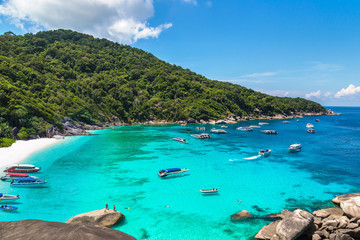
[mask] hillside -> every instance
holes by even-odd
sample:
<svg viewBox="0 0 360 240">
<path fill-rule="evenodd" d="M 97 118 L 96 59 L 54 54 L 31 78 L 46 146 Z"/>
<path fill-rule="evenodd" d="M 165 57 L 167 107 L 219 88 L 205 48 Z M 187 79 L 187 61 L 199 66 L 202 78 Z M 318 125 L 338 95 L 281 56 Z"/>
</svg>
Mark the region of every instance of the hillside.
<svg viewBox="0 0 360 240">
<path fill-rule="evenodd" d="M 227 115 L 244 116 L 254 113 L 254 109 L 258 108 L 264 115 L 287 114 L 294 112 L 320 112 L 325 110 L 322 106 L 314 102 L 299 98 L 284 98 L 269 96 L 235 84 L 210 80 L 187 69 L 169 64 L 142 50 L 68 30 L 55 30 L 20 36 L 6 33 L 0 37 L 0 137 L 6 136 L 7 129 L 14 127 L 23 128 L 23 132 L 29 135 L 33 133 L 43 133 L 47 127 L 53 124 L 60 126 L 59 121 L 67 116 L 77 121 L 88 123 L 109 121 L 113 115 L 125 122 L 145 121 L 153 119 L 175 121 L 193 118 L 198 120 L 221 119 Z"/>
</svg>

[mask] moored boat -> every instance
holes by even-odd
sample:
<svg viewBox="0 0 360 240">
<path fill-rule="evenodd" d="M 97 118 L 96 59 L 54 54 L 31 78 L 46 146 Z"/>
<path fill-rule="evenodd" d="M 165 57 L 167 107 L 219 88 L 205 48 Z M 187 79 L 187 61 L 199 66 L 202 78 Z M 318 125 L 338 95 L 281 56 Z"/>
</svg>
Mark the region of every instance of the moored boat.
<svg viewBox="0 0 360 240">
<path fill-rule="evenodd" d="M 282 123 L 289 123 L 289 121 L 282 121 Z"/>
<path fill-rule="evenodd" d="M 309 128 L 314 128 L 314 125 L 310 123 L 307 123 L 306 127 Z"/>
<path fill-rule="evenodd" d="M 223 134 L 227 133 L 225 130 L 221 129 L 214 129 L 214 128 L 209 131 L 212 133 L 219 134 Z"/>
<path fill-rule="evenodd" d="M 261 126 L 255 125 L 251 125 L 248 127 L 255 128 L 261 128 Z"/>
<path fill-rule="evenodd" d="M 203 193 L 218 193 L 218 189 L 214 188 L 212 189 L 200 189 L 200 192 Z"/>
<path fill-rule="evenodd" d="M 259 122 L 258 125 L 268 125 L 270 123 L 266 122 Z"/>
<path fill-rule="evenodd" d="M 190 136 L 197 137 L 199 139 L 208 139 L 212 137 L 210 135 L 205 133 L 200 133 L 202 134 L 194 134 Z"/>
<path fill-rule="evenodd" d="M 261 149 L 258 154 L 263 156 L 267 156 L 271 154 L 271 150 L 269 149 Z"/>
<path fill-rule="evenodd" d="M 12 181 L 13 179 L 20 178 L 31 178 L 38 179 L 38 177 L 32 176 L 27 175 L 29 174 L 21 173 L 7 173 L 6 175 L 1 177 L 1 180 L 4 181 Z"/>
<path fill-rule="evenodd" d="M 6 205 L 1 205 L 0 208 L 1 210 L 8 211 L 13 211 L 18 209 L 18 207 L 8 205 L 4 204 Z"/>
<path fill-rule="evenodd" d="M 39 167 L 35 167 L 34 165 L 26 164 L 16 164 L 18 165 L 13 165 L 8 167 L 3 171 L 5 172 L 22 173 L 36 172 L 40 171 L 41 168 Z"/>
<path fill-rule="evenodd" d="M 194 129 L 201 131 L 205 131 L 207 129 L 204 127 L 197 127 Z"/>
<path fill-rule="evenodd" d="M 309 133 L 315 133 L 315 129 L 311 129 L 313 128 L 309 129 L 306 131 Z"/>
<path fill-rule="evenodd" d="M 48 183 L 44 180 L 38 180 L 31 178 L 21 178 L 19 179 L 15 179 L 11 182 L 10 186 L 15 187 L 41 187 L 45 184 Z"/>
<path fill-rule="evenodd" d="M 229 127 L 225 125 L 221 125 L 221 128 L 227 128 Z"/>
<path fill-rule="evenodd" d="M 188 143 L 187 142 L 184 138 L 173 138 L 173 140 L 184 143 Z"/>
<path fill-rule="evenodd" d="M 244 126 L 236 128 L 238 130 L 248 132 L 249 131 L 253 131 L 253 128 L 249 126 Z"/>
<path fill-rule="evenodd" d="M 14 201 L 20 199 L 20 197 L 18 194 L 17 196 L 13 195 L 7 195 L 0 193 L 0 200 L 1 202 L 6 201 Z"/>
<path fill-rule="evenodd" d="M 316 122 L 320 122 L 320 120 L 318 119 L 315 120 Z"/>
<path fill-rule="evenodd" d="M 175 168 L 171 168 L 167 169 L 163 169 L 159 171 L 158 175 L 161 177 L 165 177 L 169 175 L 177 174 L 185 172 L 189 170 L 190 169 L 183 168 L 185 169 Z"/>
<path fill-rule="evenodd" d="M 274 130 L 261 130 L 262 133 L 266 134 L 270 134 L 274 135 L 278 134 L 278 132 Z"/>
<path fill-rule="evenodd" d="M 301 151 L 301 144 L 297 143 L 295 144 L 293 144 L 288 147 L 289 151 L 292 152 L 297 152 Z"/>
</svg>

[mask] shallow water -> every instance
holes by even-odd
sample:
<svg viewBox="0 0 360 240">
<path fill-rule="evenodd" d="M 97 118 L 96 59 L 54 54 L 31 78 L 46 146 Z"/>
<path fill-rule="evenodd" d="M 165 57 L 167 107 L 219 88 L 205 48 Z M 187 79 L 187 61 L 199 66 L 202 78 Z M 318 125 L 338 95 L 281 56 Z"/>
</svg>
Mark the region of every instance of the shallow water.
<svg viewBox="0 0 360 240">
<path fill-rule="evenodd" d="M 259 229 L 270 222 L 263 218 L 267 214 L 279 212 L 283 209 L 304 208 L 311 210 L 331 206 L 331 199 L 338 194 L 359 190 L 360 120 L 360 108 L 332 108 L 337 112 L 344 113 L 340 116 L 326 116 L 308 117 L 298 120 L 290 120 L 290 124 L 284 124 L 279 120 L 268 121 L 269 125 L 250 132 L 237 131 L 235 127 L 257 124 L 258 120 L 229 125 L 227 134 L 219 135 L 211 134 L 212 138 L 200 140 L 189 136 L 197 132 L 194 124 L 184 127 L 171 125 L 161 126 L 131 126 L 111 128 L 95 132 L 94 136 L 71 137 L 61 144 L 53 146 L 28 158 L 25 162 L 41 166 L 43 170 L 35 175 L 48 181 L 47 188 L 31 189 L 20 189 L 10 188 L 8 183 L 0 183 L 0 192 L 19 195 L 23 198 L 16 205 L 20 209 L 15 213 L 0 212 L 0 221 L 31 219 L 38 219 L 63 222 L 77 214 L 102 208 L 108 203 L 111 208 L 115 204 L 117 209 L 126 216 L 126 222 L 113 227 L 140 239 L 252 239 Z M 160 169 L 173 167 L 188 168 L 188 172 L 182 176 L 161 178 L 156 175 Z M 245 209 L 253 214 L 255 218 L 235 223 L 230 221 L 230 215 Z M 294 143 L 301 143 L 303 148 L 299 153 L 288 153 L 287 147 Z M 198 191 L 204 188 L 219 188 L 219 194 L 205 195 Z M 258 158 L 257 153 L 261 148 L 268 148 L 272 150 L 271 156 Z M 279 135 L 267 135 L 260 133 L 260 129 L 273 129 L 279 131 Z M 306 122 L 314 123 L 316 134 L 306 133 Z M 185 138 L 189 144 L 172 141 L 173 137 Z M 215 125 L 203 125 L 208 132 Z M 317 117 L 321 122 L 314 122 Z"/>
</svg>

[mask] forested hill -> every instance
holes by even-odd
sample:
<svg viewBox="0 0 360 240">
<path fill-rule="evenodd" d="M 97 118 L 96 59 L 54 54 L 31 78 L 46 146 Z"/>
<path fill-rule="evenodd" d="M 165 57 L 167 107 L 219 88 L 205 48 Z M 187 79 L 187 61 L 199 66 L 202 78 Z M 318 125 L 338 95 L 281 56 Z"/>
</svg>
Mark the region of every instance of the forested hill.
<svg viewBox="0 0 360 240">
<path fill-rule="evenodd" d="M 265 115 L 272 115 L 280 113 L 301 112 L 315 112 L 326 111 L 322 106 L 314 102 L 299 98 L 283 98 L 266 95 L 241 86 L 223 82 L 210 80 L 187 69 L 174 65 L 169 64 L 144 51 L 128 46 L 68 30 L 57 30 L 16 36 L 10 32 L 0 36 L 0 121 L 3 126 L 25 128 L 30 131 L 41 132 L 47 125 L 56 123 L 64 117 L 68 116 L 77 121 L 88 123 L 97 121 L 106 123 L 113 115 L 126 122 L 143 121 L 153 119 L 175 121 L 190 118 L 199 119 L 220 119 L 229 114 L 240 116 L 246 116 L 254 113 L 254 109 L 258 108 Z"/>
</svg>

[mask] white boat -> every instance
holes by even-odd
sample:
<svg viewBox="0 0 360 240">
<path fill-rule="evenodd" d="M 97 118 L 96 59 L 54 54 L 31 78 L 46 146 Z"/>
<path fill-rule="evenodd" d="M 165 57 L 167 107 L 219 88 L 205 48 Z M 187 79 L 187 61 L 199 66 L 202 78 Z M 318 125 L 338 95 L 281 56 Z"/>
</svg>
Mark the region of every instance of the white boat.
<svg viewBox="0 0 360 240">
<path fill-rule="evenodd" d="M 214 189 L 200 189 L 200 192 L 203 193 L 218 193 L 218 189 L 212 188 Z"/>
<path fill-rule="evenodd" d="M 310 123 L 307 123 L 306 127 L 309 128 L 314 128 L 314 125 Z"/>
<path fill-rule="evenodd" d="M 228 126 L 224 125 L 222 125 L 221 128 L 228 128 Z"/>
<path fill-rule="evenodd" d="M 267 156 L 271 154 L 271 150 L 269 149 L 261 149 L 258 154 L 263 156 Z"/>
<path fill-rule="evenodd" d="M 270 123 L 266 122 L 259 122 L 258 125 L 268 125 Z"/>
<path fill-rule="evenodd" d="M 181 138 L 173 138 L 173 140 L 184 143 L 188 143 L 187 142 L 185 139 Z"/>
<path fill-rule="evenodd" d="M 282 121 L 282 123 L 289 123 L 289 121 Z"/>
<path fill-rule="evenodd" d="M 275 135 L 279 133 L 278 132 L 274 130 L 261 130 L 262 133 Z"/>
<path fill-rule="evenodd" d="M 199 139 L 208 139 L 212 137 L 210 135 L 205 133 L 200 133 L 202 134 L 196 134 L 190 135 Z"/>
<path fill-rule="evenodd" d="M 223 134 L 227 133 L 225 130 L 221 129 L 214 129 L 214 128 L 209 131 L 212 133 L 219 134 Z"/>
<path fill-rule="evenodd" d="M 207 129 L 204 127 L 197 127 L 194 129 L 201 131 L 205 131 Z"/>
<path fill-rule="evenodd" d="M 7 181 L 10 182 L 14 179 L 21 178 L 31 178 L 38 179 L 38 177 L 32 176 L 27 175 L 29 174 L 21 173 L 7 173 L 6 175 L 1 177 L 2 182 L 3 181 Z"/>
<path fill-rule="evenodd" d="M 36 167 L 36 166 L 28 164 L 15 164 L 17 165 L 13 165 L 8 167 L 3 171 L 6 172 L 22 173 L 37 172 L 41 170 L 41 168 L 40 167 Z"/>
<path fill-rule="evenodd" d="M 316 122 L 320 122 L 320 120 L 318 119 L 315 120 Z"/>
<path fill-rule="evenodd" d="M 165 177 L 169 175 L 177 174 L 185 172 L 189 170 L 190 169 L 183 168 L 185 169 L 175 168 L 171 168 L 167 169 L 163 169 L 159 171 L 158 175 L 161 177 Z"/>
<path fill-rule="evenodd" d="M 21 178 L 19 179 L 15 179 L 11 182 L 10 186 L 13 187 L 41 187 L 48 182 L 44 181 L 46 180 L 38 180 L 31 178 Z"/>
<path fill-rule="evenodd" d="M 253 131 L 253 128 L 249 126 L 244 126 L 236 128 L 238 130 L 248 132 L 249 131 Z"/>
<path fill-rule="evenodd" d="M 261 128 L 261 126 L 255 125 L 251 125 L 248 127 L 255 128 Z"/>
<path fill-rule="evenodd" d="M 289 151 L 292 152 L 297 152 L 301 151 L 301 144 L 295 143 L 297 144 L 293 144 L 288 147 Z"/>
<path fill-rule="evenodd" d="M 0 202 L 7 201 L 14 201 L 20 199 L 20 197 L 18 194 L 17 196 L 13 195 L 7 195 L 0 193 Z"/>
<path fill-rule="evenodd" d="M 315 129 L 314 129 L 311 128 L 306 131 L 309 133 L 315 133 Z"/>
</svg>

